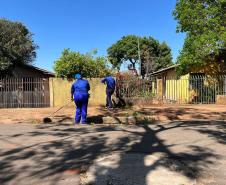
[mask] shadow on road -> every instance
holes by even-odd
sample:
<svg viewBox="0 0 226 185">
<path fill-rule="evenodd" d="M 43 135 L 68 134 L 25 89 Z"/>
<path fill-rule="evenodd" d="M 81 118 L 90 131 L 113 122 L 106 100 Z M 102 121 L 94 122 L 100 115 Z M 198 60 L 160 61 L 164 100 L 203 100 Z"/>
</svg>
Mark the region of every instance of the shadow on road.
<svg viewBox="0 0 226 185">
<path fill-rule="evenodd" d="M 156 124 L 154 126 L 140 123 L 139 126 L 124 127 L 114 126 L 101 126 L 79 127 L 75 129 L 62 123 L 58 125 L 38 125 L 34 131 L 21 134 L 6 136 L 9 141 L 16 138 L 22 145 L 12 149 L 6 149 L 2 148 L 0 151 L 0 184 L 6 184 L 23 174 L 23 178 L 29 177 L 41 179 L 47 178 L 50 176 L 56 176 L 53 183 L 59 181 L 61 174 L 68 170 L 81 171 L 84 167 L 92 164 L 94 160 L 103 155 L 110 154 L 115 151 L 121 151 L 121 156 L 118 168 L 106 169 L 116 171 L 124 164 L 124 158 L 125 154 L 130 153 L 153 154 L 158 153 L 164 154 L 155 163 L 150 166 L 144 165 L 144 158 L 139 158 L 138 162 L 143 165 L 142 170 L 143 180 L 142 185 L 146 184 L 146 177 L 149 172 L 163 166 L 172 170 L 179 170 L 182 174 L 191 179 L 197 179 L 203 171 L 201 170 L 221 157 L 207 147 L 196 146 L 192 143 L 187 146 L 188 152 L 184 153 L 176 153 L 170 150 L 170 146 L 166 145 L 164 140 L 158 137 L 159 133 L 163 133 L 176 128 L 182 128 L 185 130 L 192 130 L 210 137 L 220 144 L 226 145 L 226 123 L 223 121 L 179 121 L 168 125 Z M 39 138 L 40 141 L 27 145 L 23 145 L 23 137 L 30 138 Z M 166 158 L 177 162 L 173 164 L 174 168 L 167 162 Z M 114 133 L 119 133 L 114 139 Z M 54 138 L 46 140 L 40 138 L 47 138 Z M 95 176 L 101 176 L 98 172 Z M 180 164 L 183 164 L 183 168 L 181 168 Z"/>
</svg>

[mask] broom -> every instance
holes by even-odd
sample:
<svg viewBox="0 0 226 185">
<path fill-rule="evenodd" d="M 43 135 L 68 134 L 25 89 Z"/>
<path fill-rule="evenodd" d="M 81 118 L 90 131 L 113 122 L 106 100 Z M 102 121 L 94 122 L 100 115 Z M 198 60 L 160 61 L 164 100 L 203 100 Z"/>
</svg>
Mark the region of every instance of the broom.
<svg viewBox="0 0 226 185">
<path fill-rule="evenodd" d="M 72 101 L 69 102 L 57 109 L 57 110 L 47 117 L 44 117 L 43 119 L 43 123 L 51 123 L 52 121 L 51 117 L 52 118 L 53 118 L 55 113 L 56 113 L 65 107 L 69 105 Z"/>
</svg>

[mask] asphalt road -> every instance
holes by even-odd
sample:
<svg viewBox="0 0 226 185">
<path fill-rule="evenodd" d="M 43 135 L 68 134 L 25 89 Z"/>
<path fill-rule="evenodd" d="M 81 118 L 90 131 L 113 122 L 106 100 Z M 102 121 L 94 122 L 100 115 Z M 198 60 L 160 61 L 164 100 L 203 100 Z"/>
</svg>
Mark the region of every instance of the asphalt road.
<svg viewBox="0 0 226 185">
<path fill-rule="evenodd" d="M 62 184 L 68 185 L 85 184 L 113 184 L 118 185 L 123 184 L 150 185 L 178 185 L 182 184 L 213 185 L 226 185 L 226 122 L 222 121 L 193 121 L 182 121 L 167 123 L 158 123 L 151 125 L 129 126 L 109 126 L 105 125 L 79 126 L 75 128 L 71 125 L 62 123 L 58 124 L 41 125 L 23 124 L 0 124 L 0 184 L 20 185 L 37 184 L 51 185 Z"/>
</svg>

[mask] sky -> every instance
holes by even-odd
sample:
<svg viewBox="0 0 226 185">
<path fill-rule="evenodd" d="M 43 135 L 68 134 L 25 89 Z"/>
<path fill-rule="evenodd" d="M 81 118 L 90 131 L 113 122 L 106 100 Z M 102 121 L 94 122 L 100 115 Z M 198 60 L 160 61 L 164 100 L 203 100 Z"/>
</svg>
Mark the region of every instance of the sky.
<svg viewBox="0 0 226 185">
<path fill-rule="evenodd" d="M 33 34 L 34 41 L 39 47 L 34 65 L 52 71 L 54 62 L 59 58 L 64 48 L 69 48 L 74 51 L 78 51 L 84 53 L 88 52 L 94 49 L 98 49 L 98 55 L 107 56 L 107 48 L 109 47 L 123 36 L 130 34 L 134 34 L 140 36 L 151 36 L 161 42 L 165 41 L 169 45 L 172 50 L 173 60 L 175 61 L 183 45 L 185 35 L 180 33 L 176 33 L 176 27 L 177 23 L 172 15 L 177 0 L 0 0 L 0 18 L 5 18 L 14 21 L 22 22 Z"/>
</svg>

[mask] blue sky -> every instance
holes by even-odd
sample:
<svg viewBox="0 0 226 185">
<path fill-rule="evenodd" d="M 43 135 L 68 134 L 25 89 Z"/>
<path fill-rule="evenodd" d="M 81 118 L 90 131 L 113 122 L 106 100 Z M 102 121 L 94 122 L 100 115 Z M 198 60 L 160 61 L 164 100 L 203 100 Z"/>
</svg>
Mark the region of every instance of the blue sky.
<svg viewBox="0 0 226 185">
<path fill-rule="evenodd" d="M 176 33 L 176 22 L 172 16 L 172 12 L 176 4 L 176 0 L 0 0 L 0 17 L 15 21 L 19 21 L 24 23 L 34 35 L 33 37 L 35 42 L 39 47 L 37 51 L 37 58 L 34 65 L 51 71 L 55 60 L 60 57 L 61 53 L 64 48 L 69 48 L 74 51 L 79 51 L 84 53 L 96 48 L 99 55 L 106 55 L 106 49 L 113 43 L 125 35 L 134 34 L 141 36 L 152 36 L 160 41 L 166 41 L 171 48 L 174 60 L 175 61 L 183 45 L 184 39 L 184 34 L 180 34 Z"/>
</svg>

